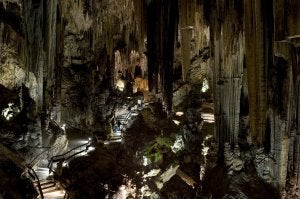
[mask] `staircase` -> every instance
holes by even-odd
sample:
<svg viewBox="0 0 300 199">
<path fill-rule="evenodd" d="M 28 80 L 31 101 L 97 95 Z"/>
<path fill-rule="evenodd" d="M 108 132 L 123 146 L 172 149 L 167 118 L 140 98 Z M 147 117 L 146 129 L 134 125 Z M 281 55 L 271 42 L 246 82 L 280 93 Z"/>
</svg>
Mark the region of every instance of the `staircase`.
<svg viewBox="0 0 300 199">
<path fill-rule="evenodd" d="M 39 194 L 38 199 L 63 199 L 68 198 L 67 193 L 57 184 L 53 178 L 53 175 L 59 175 L 56 170 L 63 166 L 76 157 L 86 155 L 88 151 L 89 151 L 94 147 L 91 147 L 91 139 L 87 143 L 83 144 L 72 149 L 63 154 L 51 157 L 47 164 L 40 165 L 34 169 L 29 169 L 28 173 L 35 187 Z M 126 130 L 126 129 L 130 124 L 137 116 L 140 109 L 136 109 L 134 110 L 130 110 L 126 113 L 116 117 L 116 122 L 121 124 L 120 128 L 110 135 L 108 140 L 105 141 L 104 144 L 108 144 L 112 142 L 122 142 L 122 132 Z"/>
<path fill-rule="evenodd" d="M 40 180 L 40 184 L 43 194 L 43 198 L 40 194 L 37 198 L 38 199 L 43 199 L 41 198 L 48 199 L 63 199 L 65 195 L 65 191 L 58 186 L 57 185 L 55 181 L 51 179 L 50 180 L 46 179 L 41 181 Z M 34 183 L 35 186 L 38 186 L 37 183 Z"/>
<path fill-rule="evenodd" d="M 129 110 L 127 113 L 119 115 L 115 118 L 117 125 L 119 122 L 120 126 L 117 128 L 114 127 L 113 132 L 114 133 L 109 134 L 108 138 L 104 143 L 104 144 L 108 144 L 118 142 L 122 142 L 122 132 L 124 132 L 127 128 L 127 127 L 131 125 L 132 122 L 136 117 L 139 113 L 137 112 L 140 110 L 136 110 L 137 109 L 133 110 Z"/>
<path fill-rule="evenodd" d="M 72 149 L 68 151 L 63 154 L 55 156 L 52 157 L 49 161 L 48 165 L 49 173 L 53 173 L 56 174 L 55 169 L 55 168 L 59 162 L 61 162 L 63 166 L 65 162 L 66 163 L 67 163 L 72 159 L 78 156 L 81 156 L 86 155 L 89 150 L 89 149 L 91 146 L 91 142 L 90 139 L 87 143 L 83 144 Z"/>
<path fill-rule="evenodd" d="M 68 198 L 68 197 L 64 190 L 58 185 L 53 178 L 52 174 L 56 175 L 57 174 L 55 170 L 58 166 L 58 162 L 62 163 L 61 167 L 62 166 L 69 161 L 74 158 L 78 156 L 86 155 L 89 150 L 90 145 L 91 147 L 91 143 L 89 140 L 87 143 L 83 144 L 72 149 L 63 154 L 55 156 L 52 157 L 48 162 L 48 164 L 42 164 L 39 166 L 33 169 L 29 167 L 26 168 L 27 172 L 26 174 L 33 183 L 36 189 L 39 194 L 37 198 L 38 199 L 63 199 Z"/>
<path fill-rule="evenodd" d="M 44 167 L 38 167 L 34 169 L 32 169 L 28 168 L 28 176 L 31 181 L 32 181 L 35 188 L 39 194 L 37 198 L 38 199 L 63 199 L 65 195 L 65 191 L 58 186 L 57 185 L 53 178 L 53 176 L 49 176 L 49 169 Z"/>
</svg>

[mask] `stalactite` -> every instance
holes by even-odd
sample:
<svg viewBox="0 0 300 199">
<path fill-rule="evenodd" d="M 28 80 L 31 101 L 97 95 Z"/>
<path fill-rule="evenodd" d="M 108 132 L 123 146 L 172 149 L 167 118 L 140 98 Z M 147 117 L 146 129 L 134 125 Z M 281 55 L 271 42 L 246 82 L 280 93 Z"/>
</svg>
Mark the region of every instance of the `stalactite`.
<svg viewBox="0 0 300 199">
<path fill-rule="evenodd" d="M 183 81 L 186 81 L 186 78 L 188 70 L 190 65 L 191 53 L 190 44 L 192 37 L 192 33 L 193 29 L 190 27 L 184 27 L 186 28 L 181 28 L 181 42 L 182 60 L 182 75 Z"/>
<path fill-rule="evenodd" d="M 159 63 L 160 56 L 160 52 L 158 52 L 159 47 L 160 31 L 160 26 L 156 24 L 159 19 L 159 10 L 158 1 L 154 0 L 152 1 L 148 1 L 146 6 L 147 24 L 147 41 L 148 63 L 148 74 L 149 90 L 152 91 L 153 89 L 157 89 L 157 83 L 158 85 L 157 79 Z"/>
<path fill-rule="evenodd" d="M 149 1 L 147 5 L 147 40 L 148 62 L 148 70 L 149 90 L 161 88 L 163 95 L 163 99 L 166 104 L 167 111 L 170 111 L 172 107 L 173 85 L 172 87 L 173 79 L 173 67 L 174 47 L 175 35 L 177 31 L 178 9 L 178 1 L 167 0 L 169 1 L 153 0 L 155 1 Z M 160 77 L 159 86 L 158 83 L 158 75 Z"/>
<path fill-rule="evenodd" d="M 175 34 L 177 31 L 177 26 L 178 6 L 178 2 L 169 0 L 168 3 L 160 5 L 161 9 L 161 17 L 162 15 L 161 22 L 161 30 L 162 38 L 160 39 L 161 43 L 160 47 L 162 55 L 162 59 L 160 63 L 160 80 L 163 96 L 164 101 L 166 104 L 167 111 L 171 111 L 172 106 L 173 86 L 173 68 L 174 48 Z"/>
<path fill-rule="evenodd" d="M 299 117 L 300 113 L 300 90 L 299 83 L 300 85 L 299 72 L 300 71 L 299 66 L 300 51 L 297 47 L 297 43 L 294 47 L 293 44 L 285 45 L 287 48 L 288 46 L 287 52 L 290 53 L 290 56 L 285 56 L 288 58 L 288 62 L 287 66 L 288 66 L 289 75 L 287 78 L 289 82 L 287 94 L 282 94 L 286 96 L 288 104 L 287 105 L 287 118 L 288 128 L 287 132 L 290 139 L 289 155 L 288 170 L 287 169 L 288 180 L 295 182 L 295 188 L 300 186 L 300 144 L 300 135 L 299 131 L 300 121 Z M 300 190 L 299 189 L 297 193 L 292 193 L 300 195 Z M 297 189 L 292 191 L 297 192 Z M 286 190 L 291 192 L 292 190 Z M 278 133 L 277 131 L 273 133 Z"/>
<path fill-rule="evenodd" d="M 244 41 L 244 35 L 242 31 L 242 25 L 239 21 L 239 16 L 240 8 L 236 7 L 232 4 L 223 4 L 218 1 L 213 1 L 210 8 L 216 11 L 210 15 L 209 19 L 211 34 L 210 32 L 211 40 L 212 66 L 214 99 L 216 122 L 217 127 L 216 130 L 216 134 L 221 151 L 222 150 L 224 142 L 229 142 L 233 144 L 239 144 L 240 120 L 240 107 L 241 93 L 243 81 L 244 55 L 245 44 Z"/>
<path fill-rule="evenodd" d="M 300 134 L 297 134 L 296 137 L 295 146 L 294 144 L 295 148 L 295 152 L 294 155 L 295 153 L 294 168 L 293 175 L 295 176 L 296 180 L 296 187 L 299 187 L 300 185 Z"/>
<path fill-rule="evenodd" d="M 271 2 L 262 2 L 255 0 L 251 1 L 245 1 L 245 23 L 246 49 L 246 61 L 248 73 L 248 78 L 250 110 L 250 127 L 251 135 L 253 142 L 258 145 L 262 145 L 264 137 L 265 126 L 266 122 L 266 92 L 267 88 L 266 87 L 267 67 L 272 64 L 272 57 L 268 54 L 272 52 L 272 47 L 271 43 L 272 37 L 271 28 L 274 26 L 268 25 L 273 23 L 272 20 L 272 15 L 273 13 L 270 9 L 273 7 Z"/>
<path fill-rule="evenodd" d="M 181 47 L 182 55 L 182 77 L 185 82 L 186 78 L 186 77 L 188 69 L 190 65 L 191 53 L 190 44 L 192 37 L 192 30 L 194 29 L 195 23 L 195 15 L 196 1 L 194 0 L 180 0 L 180 13 L 179 13 L 181 32 L 181 43 L 182 49 Z"/>
<path fill-rule="evenodd" d="M 209 47 L 209 41 L 210 35 L 209 24 L 206 24 L 204 17 L 204 5 L 198 1 L 197 0 L 195 15 L 195 27 L 193 33 L 195 41 L 195 52 L 193 52 L 198 54 L 202 49 Z M 191 56 L 195 56 L 197 54 L 195 54 Z"/>
<path fill-rule="evenodd" d="M 146 36 L 146 12 L 145 14 L 146 6 L 145 1 L 138 0 L 134 0 L 134 12 L 135 12 L 134 16 L 136 20 L 136 27 L 137 27 L 135 31 L 138 35 L 138 45 L 140 49 L 139 50 L 141 53 L 143 50 L 144 44 L 144 40 Z"/>
<path fill-rule="evenodd" d="M 297 132 L 300 124 L 299 119 L 299 66 L 299 51 L 296 46 L 300 43 L 293 43 L 288 38 L 290 33 L 297 29 L 294 25 L 294 30 L 288 30 L 288 25 L 285 20 L 287 19 L 289 15 L 298 15 L 295 13 L 293 14 L 286 9 L 291 5 L 289 3 L 281 1 L 276 1 L 273 6 L 274 12 L 279 14 L 274 15 L 274 51 L 268 51 L 268 46 L 264 47 L 266 52 L 274 56 L 275 57 L 265 56 L 264 59 L 269 61 L 274 60 L 273 65 L 266 65 L 268 73 L 267 72 L 268 90 L 267 106 L 268 108 L 267 117 L 271 119 L 271 137 L 270 141 L 271 147 L 270 151 L 277 163 L 274 167 L 274 186 L 278 188 L 279 190 L 280 197 L 286 194 L 290 197 L 295 197 L 297 190 L 290 186 L 289 183 L 294 182 L 296 183 L 295 187 L 299 186 L 299 133 Z M 264 16 L 264 20 L 268 20 L 267 16 Z M 268 27 L 264 29 L 268 32 Z M 271 33 L 265 34 L 265 37 Z M 265 14 L 270 15 L 266 12 Z M 281 5 L 286 5 L 282 7 Z"/>
<path fill-rule="evenodd" d="M 43 104 L 43 68 L 44 64 L 43 37 L 43 27 L 40 25 L 44 23 L 43 18 L 43 1 L 39 0 L 40 1 L 34 1 L 28 0 L 30 1 L 23 1 L 23 5 L 24 27 L 24 49 L 23 56 L 28 73 L 29 72 L 33 72 L 37 78 L 38 92 L 38 97 L 37 106 L 39 110 L 42 110 Z"/>
<path fill-rule="evenodd" d="M 7 7 L 6 8 L 4 2 L 0 2 L 0 21 L 4 22 L 9 25 L 10 25 L 11 28 L 22 36 L 24 36 L 22 25 L 22 19 L 19 13 L 17 12 L 21 12 L 19 9 L 21 9 L 21 6 L 19 6 L 18 10 L 19 11 L 14 11 L 13 13 L 11 8 L 13 4 L 15 6 L 13 7 L 17 7 L 12 3 L 8 3 Z M 13 8 L 15 9 L 17 8 Z"/>
<path fill-rule="evenodd" d="M 61 97 L 62 85 L 62 70 L 63 66 L 64 44 L 65 28 L 65 24 L 64 19 L 61 12 L 62 12 L 61 8 L 58 3 L 57 8 L 58 6 L 57 11 L 56 38 L 56 53 L 54 65 L 55 65 L 55 72 L 54 76 L 55 82 L 54 81 L 55 87 L 55 98 L 58 103 L 59 103 L 59 107 L 61 108 L 62 96 Z M 61 118 L 61 111 L 60 111 L 57 116 L 60 122 Z"/>
<path fill-rule="evenodd" d="M 45 91 L 44 89 L 45 97 L 44 110 L 51 110 L 50 114 L 55 121 L 60 122 L 60 103 L 57 98 L 56 94 L 57 94 L 56 90 L 57 88 L 55 76 L 56 68 L 56 63 L 55 61 L 57 48 L 56 47 L 57 41 L 56 43 L 57 38 L 56 33 L 57 35 L 57 0 L 48 0 L 44 2 L 44 26 L 44 30 L 45 34 L 44 39 L 45 58 L 44 77 L 44 85 Z"/>
</svg>

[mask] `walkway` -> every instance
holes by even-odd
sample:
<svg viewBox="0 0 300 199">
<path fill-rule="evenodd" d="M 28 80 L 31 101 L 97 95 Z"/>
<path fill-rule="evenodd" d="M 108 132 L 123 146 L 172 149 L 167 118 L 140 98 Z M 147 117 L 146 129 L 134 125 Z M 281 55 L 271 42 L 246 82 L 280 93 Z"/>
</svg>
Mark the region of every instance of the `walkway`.
<svg viewBox="0 0 300 199">
<path fill-rule="evenodd" d="M 90 145 L 90 141 L 88 137 L 82 137 L 74 136 L 72 140 L 72 137 L 69 141 L 68 147 L 68 151 L 64 154 L 52 157 L 50 160 L 44 160 L 40 162 L 39 166 L 34 169 L 40 181 L 41 188 L 43 193 L 44 199 L 63 199 L 65 196 L 65 191 L 54 181 L 53 176 L 53 172 L 57 167 L 57 163 L 61 161 L 63 161 L 63 166 L 66 166 L 70 160 L 76 157 L 85 155 L 90 151 L 94 149 L 95 148 L 90 147 L 86 147 Z M 37 190 L 39 190 L 37 180 L 34 184 Z M 41 198 L 40 194 L 38 198 Z"/>
<path fill-rule="evenodd" d="M 70 160 L 76 157 L 81 156 L 87 155 L 88 152 L 94 150 L 95 148 L 91 146 L 91 136 L 81 134 L 73 133 L 68 135 L 68 151 L 64 154 L 52 157 L 50 160 L 44 160 L 40 162 L 39 166 L 34 169 L 40 181 L 41 188 L 43 193 L 44 199 L 61 199 L 65 198 L 65 191 L 59 187 L 57 183 L 53 180 L 53 172 L 57 167 L 58 162 L 63 162 L 62 166 L 66 166 Z M 107 137 L 109 138 L 102 143 L 106 144 L 121 142 L 123 141 L 122 135 L 125 131 L 133 122 L 143 107 L 135 105 L 123 111 L 122 110 L 122 114 L 116 116 L 115 120 L 118 125 L 114 127 L 113 133 L 112 133 Z M 38 183 L 34 183 L 38 191 Z M 41 196 L 37 197 L 41 199 Z"/>
</svg>

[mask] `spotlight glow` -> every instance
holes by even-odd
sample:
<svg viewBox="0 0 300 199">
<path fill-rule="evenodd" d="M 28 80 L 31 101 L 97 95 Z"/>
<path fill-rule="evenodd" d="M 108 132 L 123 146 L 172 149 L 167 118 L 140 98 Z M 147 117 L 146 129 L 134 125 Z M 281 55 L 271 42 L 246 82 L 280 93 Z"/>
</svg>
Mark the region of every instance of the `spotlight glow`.
<svg viewBox="0 0 300 199">
<path fill-rule="evenodd" d="M 2 112 L 2 116 L 5 117 L 6 120 L 10 120 L 13 117 L 18 113 L 20 112 L 20 109 L 14 106 L 14 103 L 9 103 L 7 108 L 3 109 Z"/>
<path fill-rule="evenodd" d="M 125 84 L 124 80 L 118 79 L 117 81 L 116 79 L 116 84 L 115 85 L 116 89 L 118 89 L 120 91 L 124 91 L 125 85 Z"/>
<path fill-rule="evenodd" d="M 66 129 L 66 124 L 64 123 L 61 128 L 65 131 Z"/>
<path fill-rule="evenodd" d="M 176 120 L 171 120 L 177 125 L 181 124 L 180 123 L 180 121 Z"/>
<path fill-rule="evenodd" d="M 209 88 L 209 87 L 207 79 L 204 79 L 203 84 L 201 91 L 205 93 Z"/>
<path fill-rule="evenodd" d="M 180 116 L 184 115 L 184 113 L 180 111 L 175 113 L 176 116 Z"/>
<path fill-rule="evenodd" d="M 148 161 L 147 157 L 145 156 L 143 156 L 143 165 L 146 166 L 149 164 Z"/>
<path fill-rule="evenodd" d="M 94 151 L 95 149 L 95 147 L 89 146 L 88 151 Z"/>
</svg>

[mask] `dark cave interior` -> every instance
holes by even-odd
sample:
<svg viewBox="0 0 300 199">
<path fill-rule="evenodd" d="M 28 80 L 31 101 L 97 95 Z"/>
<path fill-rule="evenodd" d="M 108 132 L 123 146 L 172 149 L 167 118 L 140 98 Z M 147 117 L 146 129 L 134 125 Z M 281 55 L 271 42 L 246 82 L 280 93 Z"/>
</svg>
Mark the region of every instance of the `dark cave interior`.
<svg viewBox="0 0 300 199">
<path fill-rule="evenodd" d="M 0 199 L 92 199 L 125 199 L 129 198 L 170 199 L 300 199 L 300 105 L 300 0 L 79 0 L 0 0 L 0 107 Z"/>
</svg>

